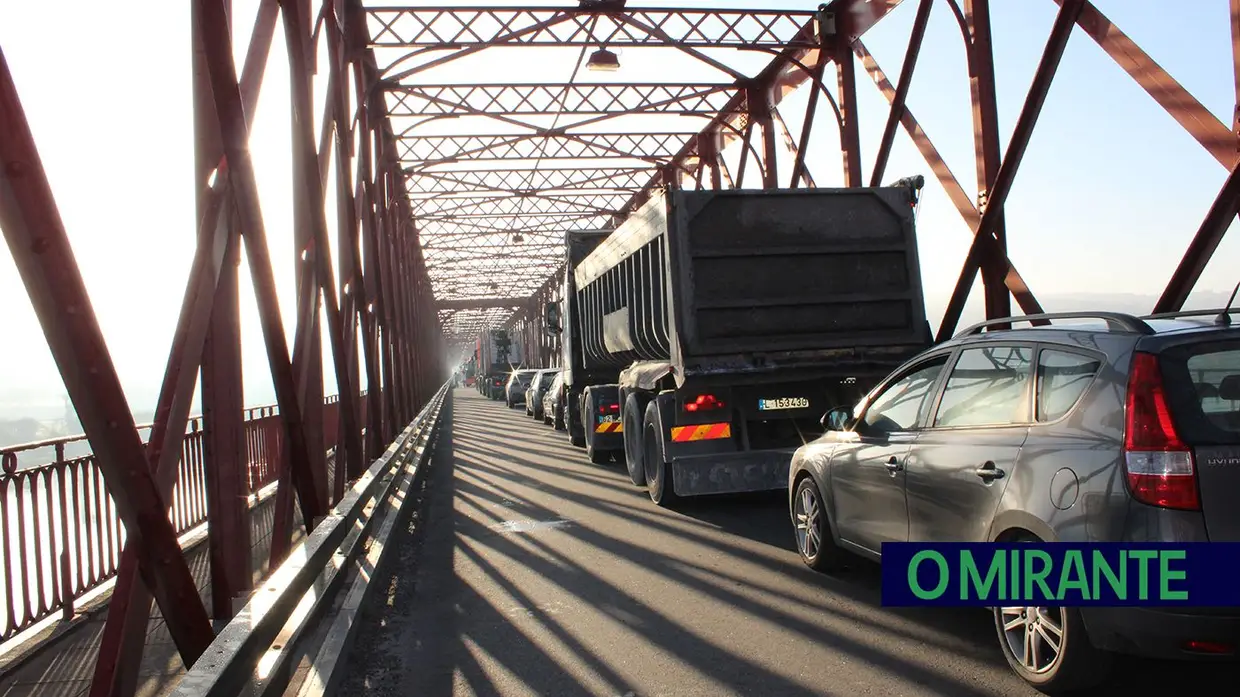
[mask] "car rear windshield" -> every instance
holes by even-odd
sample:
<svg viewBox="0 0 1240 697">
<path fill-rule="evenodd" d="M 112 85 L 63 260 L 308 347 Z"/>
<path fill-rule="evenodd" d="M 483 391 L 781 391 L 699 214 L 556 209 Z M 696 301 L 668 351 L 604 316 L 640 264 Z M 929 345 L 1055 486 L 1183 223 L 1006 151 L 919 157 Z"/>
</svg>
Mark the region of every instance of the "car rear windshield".
<svg viewBox="0 0 1240 697">
<path fill-rule="evenodd" d="M 1166 388 L 1173 413 L 1173 420 L 1183 439 L 1190 445 L 1219 445 L 1240 443 L 1240 341 L 1233 340 L 1174 347 L 1163 352 L 1160 363 L 1166 378 Z"/>
</svg>

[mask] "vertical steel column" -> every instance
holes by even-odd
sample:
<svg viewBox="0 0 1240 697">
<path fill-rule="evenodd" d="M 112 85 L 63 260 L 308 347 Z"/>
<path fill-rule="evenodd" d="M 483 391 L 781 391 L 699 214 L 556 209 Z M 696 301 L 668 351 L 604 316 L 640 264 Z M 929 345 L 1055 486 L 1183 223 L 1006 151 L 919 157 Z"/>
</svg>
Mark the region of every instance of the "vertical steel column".
<svg viewBox="0 0 1240 697">
<path fill-rule="evenodd" d="M 1000 147 L 989 0 L 965 0 L 965 14 L 969 34 L 966 49 L 972 97 L 979 211 L 985 211 L 993 197 L 996 180 L 1003 157 Z M 982 267 L 982 275 L 987 320 L 1011 316 L 1010 293 L 1004 284 L 1002 271 L 989 264 Z M 996 219 L 994 235 L 999 251 L 1007 255 L 1005 217 L 1000 213 Z"/>
<path fill-rule="evenodd" d="M 154 469 L 161 496 L 168 502 L 176 482 L 183 437 L 214 306 L 218 284 L 225 272 L 230 245 L 238 245 L 227 210 L 227 163 L 217 157 L 216 181 L 210 192 L 209 204 L 198 220 L 198 243 L 156 410 L 155 423 L 148 438 L 147 456 Z M 122 552 L 89 692 L 94 697 L 110 695 L 132 695 L 136 690 L 152 602 L 149 591 L 138 578 L 137 551 L 127 544 Z M 246 56 L 241 89 L 248 107 L 245 118 L 252 119 L 275 23 L 275 0 L 263 0 L 259 7 Z M 193 17 L 193 39 L 201 49 L 201 29 L 196 5 Z M 204 69 L 200 56 L 195 56 L 196 70 Z M 218 123 L 210 124 L 218 133 Z"/>
<path fill-rule="evenodd" d="M 232 44 L 218 0 L 198 0 L 203 10 L 203 33 L 217 114 L 221 125 L 222 139 L 232 174 L 230 180 L 239 217 L 259 310 L 260 320 L 279 408 L 284 439 L 283 457 L 287 457 L 290 483 L 297 488 L 298 498 L 308 529 L 323 513 L 317 494 L 321 487 L 316 481 L 320 472 L 312 466 L 302 421 L 302 411 L 298 402 L 296 380 L 290 359 L 258 196 L 256 178 L 247 145 L 249 136 L 242 100 L 232 60 Z M 273 535 L 273 556 L 281 541 Z"/>
<path fill-rule="evenodd" d="M 358 206 L 361 225 L 361 241 L 362 251 L 361 270 L 367 295 L 365 303 L 360 309 L 365 330 L 364 347 L 368 355 L 367 460 L 375 457 L 385 449 L 387 442 L 383 439 L 387 421 L 383 353 L 380 332 L 381 316 L 377 310 L 381 293 L 377 262 L 378 254 L 375 224 L 375 170 L 372 151 L 373 139 L 372 109 L 381 102 L 370 96 L 369 87 L 375 79 L 376 71 L 368 61 L 369 55 L 362 51 L 367 39 L 365 32 L 365 17 L 357 3 L 348 3 L 349 21 L 347 25 L 350 53 L 358 57 L 354 63 L 354 91 L 358 116 L 357 126 L 359 155 L 358 177 L 360 197 Z"/>
<path fill-rule="evenodd" d="M 280 0 L 290 69 L 290 120 L 293 178 L 295 278 L 298 290 L 297 315 L 294 344 L 293 363 L 301 388 L 299 395 L 312 467 L 319 472 L 314 481 L 318 506 L 327 510 L 327 474 L 326 449 L 323 434 L 323 359 L 320 318 L 322 308 L 320 290 L 322 279 L 319 272 L 319 260 L 328 250 L 322 248 L 315 232 L 316 215 L 311 187 L 319 191 L 318 157 L 314 144 L 313 115 L 303 113 L 299 98 L 312 79 L 308 65 L 296 57 L 306 55 L 311 33 L 304 18 L 309 14 L 310 0 Z M 303 129 L 310 129 L 310 145 L 308 151 L 304 144 Z M 309 528 L 318 521 L 305 521 Z"/>
<path fill-rule="evenodd" d="M 233 615 L 233 599 L 251 586 L 247 455 L 244 431 L 244 407 L 239 296 L 240 241 L 234 230 L 232 205 L 227 202 L 220 222 L 228 227 L 228 252 L 221 270 L 201 365 L 204 467 L 206 482 L 212 609 L 213 618 L 226 622 Z M 212 172 L 224 156 L 205 58 L 200 41 L 196 41 L 194 53 L 195 187 L 199 220 L 203 218 L 211 205 L 209 183 Z M 231 15 L 231 1 L 224 5 Z"/>
<path fill-rule="evenodd" d="M 300 180 L 298 209 L 305 211 L 307 228 L 314 250 L 315 267 L 310 277 L 315 278 L 324 298 L 335 376 L 340 397 L 339 412 L 345 426 L 337 441 L 343 445 L 347 458 L 353 458 L 351 469 L 360 470 L 360 434 L 357 428 L 354 389 L 347 357 L 350 352 L 344 342 L 346 331 L 337 298 L 325 214 L 325 198 L 318 156 L 315 150 L 311 68 L 305 47 L 311 40 L 311 28 L 307 4 L 297 0 L 282 0 L 284 23 L 289 46 L 295 149 L 301 156 L 303 166 L 298 169 Z M 320 448 L 324 455 L 324 471 L 326 475 L 326 444 L 323 440 L 322 360 L 321 348 L 315 355 L 319 362 L 313 373 L 317 378 Z M 338 469 L 349 469 L 348 459 L 339 457 L 339 450 L 336 465 Z M 316 330 L 313 337 L 321 344 L 321 332 Z M 347 159 L 337 164 L 339 169 L 347 168 Z M 324 488 L 323 499 L 325 509 L 328 498 Z M 343 175 L 347 192 L 347 171 Z M 343 479 L 339 477 L 340 487 L 343 492 Z M 333 64 L 331 68 L 334 77 L 336 68 Z"/>
<path fill-rule="evenodd" d="M 211 578 L 212 613 L 216 620 L 226 621 L 233 616 L 233 601 L 251 587 L 251 527 L 249 509 L 248 455 L 245 438 L 239 290 L 240 242 L 235 236 L 230 243 L 215 300 L 210 333 L 204 350 L 201 375 L 204 436 L 204 466 L 206 479 Z M 228 219 L 232 219 L 230 205 Z"/>
<path fill-rule="evenodd" d="M 767 189 L 778 188 L 777 153 L 776 142 L 769 91 L 765 86 L 752 85 L 746 88 L 746 102 L 750 121 L 760 126 L 762 131 L 764 149 L 762 167 L 763 181 L 762 188 Z"/>
<path fill-rule="evenodd" d="M 1012 136 L 1008 151 L 995 179 L 995 184 L 972 241 L 963 269 L 945 313 L 938 337 L 942 341 L 955 329 L 978 270 L 986 265 L 994 267 L 1006 291 L 1006 280 L 1011 271 L 1006 254 L 996 243 L 993 232 L 1003 215 L 1003 208 L 1030 140 L 1075 22 L 1085 0 L 1065 0 L 1057 17 Z M 1030 295 L 1022 301 L 1022 306 L 1031 302 L 1036 306 Z"/>
<path fill-rule="evenodd" d="M 332 95 L 336 137 L 336 166 L 340 278 L 340 292 L 343 304 L 341 312 L 345 320 L 346 335 L 343 339 L 347 349 L 351 383 L 356 393 L 360 391 L 360 366 L 364 362 L 369 380 L 375 368 L 371 361 L 369 321 L 364 309 L 368 295 L 360 263 L 358 203 L 350 176 L 356 163 L 354 159 L 354 134 L 365 132 L 363 125 L 355 132 L 350 122 L 349 98 L 347 86 L 351 62 L 346 58 L 344 25 L 352 21 L 342 0 L 334 0 L 327 21 L 328 46 L 332 69 L 338 78 Z M 343 494 L 344 483 L 361 475 L 367 461 L 364 444 L 360 443 L 360 430 L 366 426 L 358 420 L 359 435 L 358 452 L 347 454 L 347 468 L 336 468 L 343 474 L 335 479 L 335 495 L 338 501 Z M 363 414 L 363 399 L 358 393 L 351 396 L 356 414 Z M 363 347 L 361 356 L 357 356 L 359 332 Z M 341 433 L 345 432 L 344 413 L 340 418 Z"/>
<path fill-rule="evenodd" d="M 219 218 L 226 231 L 228 253 L 221 268 L 201 363 L 201 395 L 203 414 L 203 449 L 206 486 L 212 610 L 214 619 L 227 622 L 233 615 L 233 599 L 251 586 L 248 467 L 244 425 L 244 406 L 239 291 L 240 242 L 234 229 L 232 203 L 226 200 Z M 225 156 L 201 40 L 196 38 L 193 52 L 195 157 L 195 190 L 197 194 L 197 219 L 204 219 L 212 204 L 213 193 L 209 186 L 212 172 Z M 231 17 L 231 0 L 225 0 L 225 10 Z M 191 9 L 197 23 L 199 9 Z"/>
<path fill-rule="evenodd" d="M 376 173 L 375 178 L 375 205 L 377 265 L 381 303 L 377 309 L 382 318 L 382 337 L 384 386 L 387 420 L 383 441 L 389 443 L 399 430 L 403 415 L 401 404 L 400 376 L 398 371 L 397 338 L 398 333 L 395 326 L 392 288 L 394 284 L 391 262 L 391 234 L 386 175 L 380 131 L 381 122 L 377 119 L 372 124 Z"/>
<path fill-rule="evenodd" d="M 1237 159 L 1237 164 L 1240 164 L 1240 0 L 1230 0 L 1230 18 L 1233 61 L 1233 72 L 1235 103 L 1235 107 L 1233 111 L 1233 122 L 1232 133 L 1235 139 Z"/>
<path fill-rule="evenodd" d="M 844 182 L 845 187 L 856 187 L 863 186 L 861 159 L 858 110 L 856 90 L 855 63 L 850 37 L 853 26 L 853 19 L 851 13 L 843 13 L 836 16 L 837 28 L 833 38 L 834 58 L 837 69 L 837 99 L 840 115 L 840 139 L 843 162 Z"/>
</svg>

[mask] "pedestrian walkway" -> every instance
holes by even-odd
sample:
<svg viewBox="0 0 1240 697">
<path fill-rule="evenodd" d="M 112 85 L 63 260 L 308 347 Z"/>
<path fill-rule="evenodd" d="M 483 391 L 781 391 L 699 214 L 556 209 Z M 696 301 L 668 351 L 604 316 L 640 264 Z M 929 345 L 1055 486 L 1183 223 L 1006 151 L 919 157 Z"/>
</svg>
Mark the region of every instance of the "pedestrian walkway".
<svg viewBox="0 0 1240 697">
<path fill-rule="evenodd" d="M 80 697 L 88 693 L 107 613 L 106 608 L 98 608 L 103 599 L 94 605 L 99 609 L 87 610 L 92 616 L 6 672 L 0 679 L 0 697 Z M 157 606 L 153 605 L 136 697 L 161 697 L 170 692 L 185 669 Z M 270 496 L 252 508 L 252 566 L 256 585 L 267 574 L 276 497 Z M 205 535 L 186 551 L 186 558 L 204 602 L 209 604 L 210 584 L 209 548 Z M 296 528 L 301 520 L 298 510 L 295 514 Z"/>
</svg>

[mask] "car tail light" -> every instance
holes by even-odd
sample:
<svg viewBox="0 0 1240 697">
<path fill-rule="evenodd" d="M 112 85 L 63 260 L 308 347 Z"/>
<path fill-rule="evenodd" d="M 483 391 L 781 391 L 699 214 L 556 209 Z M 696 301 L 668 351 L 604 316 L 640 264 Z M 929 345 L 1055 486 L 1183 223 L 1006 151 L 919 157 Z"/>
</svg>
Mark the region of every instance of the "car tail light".
<svg viewBox="0 0 1240 697">
<path fill-rule="evenodd" d="M 1200 504 L 1193 457 L 1190 448 L 1180 440 L 1173 423 L 1156 355 L 1138 352 L 1134 356 L 1128 383 L 1125 438 L 1125 461 L 1128 484 L 1132 495 L 1139 501 L 1157 507 L 1186 510 L 1200 510 Z"/>
<path fill-rule="evenodd" d="M 1196 653 L 1218 655 L 1226 655 L 1234 653 L 1234 646 L 1227 643 L 1208 641 L 1189 640 L 1182 645 L 1183 650 L 1190 652 Z"/>
<path fill-rule="evenodd" d="M 704 394 L 696 397 L 696 399 L 690 402 L 686 402 L 683 409 L 687 412 L 707 411 L 725 408 L 725 404 L 713 395 L 709 394 Z"/>
<path fill-rule="evenodd" d="M 619 404 L 605 404 L 599 406 L 598 410 L 600 414 L 619 413 L 620 409 Z"/>
</svg>

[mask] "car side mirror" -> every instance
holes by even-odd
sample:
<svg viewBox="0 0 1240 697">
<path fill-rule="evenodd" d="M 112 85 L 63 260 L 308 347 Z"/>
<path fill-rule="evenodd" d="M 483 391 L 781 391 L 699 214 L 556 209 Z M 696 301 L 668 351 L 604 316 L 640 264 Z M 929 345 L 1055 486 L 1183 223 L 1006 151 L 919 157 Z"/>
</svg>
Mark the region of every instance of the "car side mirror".
<svg viewBox="0 0 1240 697">
<path fill-rule="evenodd" d="M 562 330 L 559 306 L 557 303 L 547 303 L 544 307 L 545 329 L 548 334 L 559 334 Z"/>
<path fill-rule="evenodd" d="M 827 431 L 846 431 L 851 427 L 854 417 L 853 412 L 851 407 L 838 407 L 829 411 L 822 417 L 821 424 Z"/>
</svg>

